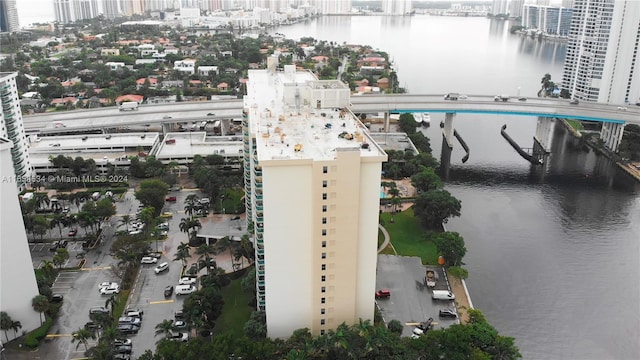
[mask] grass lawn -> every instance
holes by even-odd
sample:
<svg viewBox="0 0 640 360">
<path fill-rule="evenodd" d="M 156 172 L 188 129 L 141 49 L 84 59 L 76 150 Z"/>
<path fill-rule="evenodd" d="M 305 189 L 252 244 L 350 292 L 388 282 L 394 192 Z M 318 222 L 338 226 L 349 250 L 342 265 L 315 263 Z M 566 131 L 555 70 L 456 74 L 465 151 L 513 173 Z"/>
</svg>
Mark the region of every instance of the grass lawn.
<svg viewBox="0 0 640 360">
<path fill-rule="evenodd" d="M 232 281 L 229 285 L 222 289 L 222 294 L 224 301 L 224 305 L 220 317 L 217 319 L 215 331 L 216 334 L 228 333 L 234 336 L 240 336 L 244 335 L 244 325 L 249 319 L 252 309 L 248 305 L 250 298 L 241 288 L 241 280 L 244 278 L 240 278 Z"/>
<path fill-rule="evenodd" d="M 222 206 L 225 210 L 225 213 L 232 214 L 244 212 L 244 204 L 242 200 L 244 193 L 243 189 L 239 188 L 234 188 L 232 189 L 225 189 L 224 194 L 224 198 L 222 202 Z M 219 203 L 215 205 L 219 207 Z M 220 211 L 222 209 L 217 209 Z"/>
<path fill-rule="evenodd" d="M 394 214 L 394 223 L 390 222 L 391 213 L 381 213 L 380 218 L 383 225 L 389 233 L 391 242 L 399 255 L 410 256 L 419 256 L 424 264 L 437 265 L 438 253 L 435 244 L 431 241 L 427 239 L 427 232 L 421 226 L 417 218 L 414 217 L 412 208 L 402 212 Z M 387 247 L 381 254 L 393 254 L 391 247 Z"/>
<path fill-rule="evenodd" d="M 565 119 L 569 125 L 578 131 L 584 130 L 584 128 L 581 121 L 577 120 L 575 120 Z"/>
</svg>

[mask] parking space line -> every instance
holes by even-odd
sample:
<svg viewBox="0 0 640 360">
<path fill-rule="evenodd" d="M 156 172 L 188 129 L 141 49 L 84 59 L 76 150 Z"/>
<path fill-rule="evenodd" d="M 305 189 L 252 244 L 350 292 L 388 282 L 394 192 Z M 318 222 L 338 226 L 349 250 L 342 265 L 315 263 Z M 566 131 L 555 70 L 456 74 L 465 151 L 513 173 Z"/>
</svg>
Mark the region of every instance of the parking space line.
<svg viewBox="0 0 640 360">
<path fill-rule="evenodd" d="M 98 267 L 88 268 L 84 268 L 84 267 L 79 270 L 83 271 L 91 271 L 102 270 L 106 270 L 112 268 L 109 266 L 106 266 L 102 267 Z"/>
<path fill-rule="evenodd" d="M 66 337 L 70 337 L 73 335 L 71 334 L 48 334 L 47 333 L 46 338 Z"/>
<path fill-rule="evenodd" d="M 161 300 L 159 301 L 150 301 L 149 304 L 163 304 L 172 303 L 176 301 L 174 300 Z"/>
</svg>

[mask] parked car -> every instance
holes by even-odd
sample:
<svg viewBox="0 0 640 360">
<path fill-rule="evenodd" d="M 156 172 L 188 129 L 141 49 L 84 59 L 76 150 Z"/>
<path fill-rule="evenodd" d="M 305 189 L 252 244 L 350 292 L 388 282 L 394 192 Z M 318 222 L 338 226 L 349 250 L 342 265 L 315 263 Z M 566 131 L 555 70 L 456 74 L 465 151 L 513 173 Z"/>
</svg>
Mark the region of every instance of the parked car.
<svg viewBox="0 0 640 360">
<path fill-rule="evenodd" d="M 118 324 L 128 324 L 140 326 L 141 322 L 141 319 L 137 317 L 135 317 L 123 316 L 118 319 Z"/>
<path fill-rule="evenodd" d="M 188 285 L 195 284 L 197 280 L 196 278 L 186 277 L 182 277 L 179 281 L 179 285 Z"/>
<path fill-rule="evenodd" d="M 165 200 L 167 202 L 175 202 L 177 201 L 177 197 L 173 196 L 168 196 L 170 197 L 166 197 Z"/>
<path fill-rule="evenodd" d="M 61 240 L 59 244 L 59 248 L 66 248 L 68 245 L 68 241 L 66 240 Z"/>
<path fill-rule="evenodd" d="M 143 316 L 144 312 L 142 309 L 134 307 L 127 307 L 124 312 L 126 316 L 130 316 L 129 313 L 134 312 L 138 313 Z"/>
<path fill-rule="evenodd" d="M 110 313 L 108 309 L 104 307 L 92 307 L 91 309 L 90 307 L 89 314 L 91 318 L 91 315 L 100 314 L 108 314 Z"/>
<path fill-rule="evenodd" d="M 68 236 L 70 237 L 74 237 L 76 236 L 78 231 L 77 228 L 73 228 L 68 232 Z"/>
<path fill-rule="evenodd" d="M 98 288 L 100 289 L 106 287 L 115 287 L 120 285 L 116 282 L 110 282 L 106 281 L 108 282 L 103 282 L 99 284 Z"/>
<path fill-rule="evenodd" d="M 154 257 L 147 256 L 143 256 L 145 257 L 142 257 L 141 262 L 143 264 L 153 264 L 157 263 L 158 259 Z"/>
<path fill-rule="evenodd" d="M 169 267 L 169 263 L 167 262 L 163 262 L 154 268 L 155 275 L 167 270 Z"/>
<path fill-rule="evenodd" d="M 173 286 L 167 286 L 164 290 L 164 296 L 167 297 L 171 297 L 173 293 Z"/>
<path fill-rule="evenodd" d="M 125 338 L 121 339 L 116 339 L 113 341 L 113 345 L 115 346 L 132 345 L 132 340 L 130 339 Z"/>
<path fill-rule="evenodd" d="M 387 298 L 391 296 L 390 290 L 388 289 L 383 289 L 376 291 L 375 296 L 376 299 Z"/>
<path fill-rule="evenodd" d="M 444 317 L 453 318 L 457 318 L 457 315 L 455 311 L 451 309 L 447 308 L 443 309 L 440 309 L 439 312 L 439 317 L 441 317 L 446 318 Z"/>
<path fill-rule="evenodd" d="M 169 230 L 169 226 L 168 222 L 164 222 L 164 223 L 159 224 L 155 227 L 159 230 Z"/>
<path fill-rule="evenodd" d="M 111 357 L 115 360 L 131 360 L 131 355 L 127 354 L 116 354 Z"/>
<path fill-rule="evenodd" d="M 50 301 L 53 302 L 62 302 L 63 300 L 63 295 L 59 294 L 53 294 Z"/>
<path fill-rule="evenodd" d="M 128 234 L 131 235 L 137 235 L 142 233 L 142 230 L 137 229 L 135 230 L 130 230 Z"/>
<path fill-rule="evenodd" d="M 174 320 L 173 327 L 176 329 L 185 329 L 186 327 L 186 322 L 182 320 L 176 320 L 175 322 Z"/>
<path fill-rule="evenodd" d="M 128 324 L 119 324 L 117 327 L 118 330 L 123 334 L 137 334 L 139 330 L 139 327 L 134 325 Z"/>
<path fill-rule="evenodd" d="M 521 97 L 517 100 L 521 101 L 525 101 L 528 99 L 525 97 Z"/>
<path fill-rule="evenodd" d="M 132 345 L 122 345 L 114 348 L 114 351 L 119 354 L 131 354 L 132 352 Z"/>
<path fill-rule="evenodd" d="M 96 322 L 90 321 L 86 323 L 85 322 L 84 328 L 91 331 L 95 331 L 99 329 L 101 327 Z"/>
<path fill-rule="evenodd" d="M 109 295 L 118 294 L 119 292 L 119 286 L 113 286 L 111 287 L 104 287 L 100 289 L 100 294 L 103 295 Z"/>
<path fill-rule="evenodd" d="M 50 246 L 49 251 L 54 252 L 56 252 L 60 245 L 60 242 L 58 241 L 54 241 Z"/>
<path fill-rule="evenodd" d="M 189 338 L 188 333 L 184 332 L 185 333 L 174 333 L 167 336 L 167 340 L 168 339 L 172 341 L 176 341 L 187 342 Z"/>
<path fill-rule="evenodd" d="M 177 319 L 183 319 L 184 317 L 183 311 L 181 310 L 179 310 L 174 313 L 174 318 Z"/>
<path fill-rule="evenodd" d="M 572 99 L 570 102 L 571 105 L 577 105 L 579 104 L 579 100 L 577 99 Z"/>
</svg>

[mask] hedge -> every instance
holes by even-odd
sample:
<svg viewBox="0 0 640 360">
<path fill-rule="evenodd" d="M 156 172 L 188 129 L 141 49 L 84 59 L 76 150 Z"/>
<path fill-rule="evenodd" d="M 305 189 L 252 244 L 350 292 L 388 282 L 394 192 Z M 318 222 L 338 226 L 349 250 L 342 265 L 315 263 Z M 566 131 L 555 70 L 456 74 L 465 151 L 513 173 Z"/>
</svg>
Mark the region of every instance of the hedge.
<svg viewBox="0 0 640 360">
<path fill-rule="evenodd" d="M 49 318 L 44 322 L 42 326 L 38 328 L 26 335 L 24 341 L 24 345 L 31 348 L 35 348 L 39 346 L 39 341 L 45 338 L 49 330 L 53 323 L 53 319 Z"/>
</svg>

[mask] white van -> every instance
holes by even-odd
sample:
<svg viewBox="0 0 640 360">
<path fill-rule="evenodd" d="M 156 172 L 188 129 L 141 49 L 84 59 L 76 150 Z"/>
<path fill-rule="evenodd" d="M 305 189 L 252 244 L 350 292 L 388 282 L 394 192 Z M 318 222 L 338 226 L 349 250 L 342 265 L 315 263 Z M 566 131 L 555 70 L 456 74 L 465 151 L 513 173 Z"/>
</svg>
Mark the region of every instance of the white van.
<svg viewBox="0 0 640 360">
<path fill-rule="evenodd" d="M 100 192 L 94 192 L 92 195 L 92 199 L 95 201 L 99 200 L 101 196 Z"/>
<path fill-rule="evenodd" d="M 432 295 L 432 299 L 437 300 L 455 300 L 455 296 L 451 291 L 443 290 L 433 290 Z"/>
<path fill-rule="evenodd" d="M 196 291 L 196 290 L 195 286 L 191 285 L 178 285 L 175 287 L 175 291 L 176 295 L 187 295 L 192 293 Z"/>
</svg>

